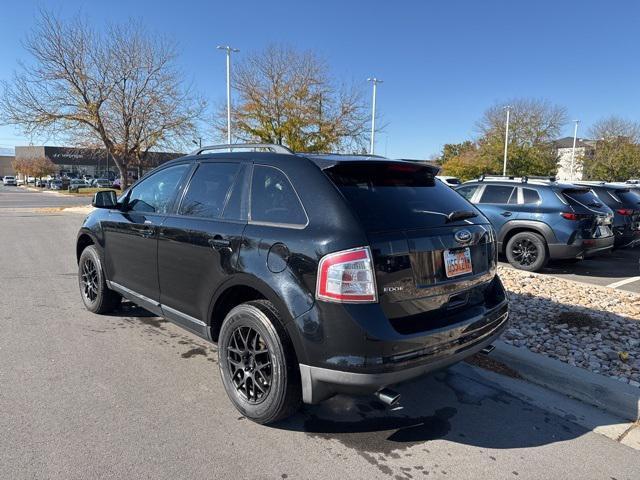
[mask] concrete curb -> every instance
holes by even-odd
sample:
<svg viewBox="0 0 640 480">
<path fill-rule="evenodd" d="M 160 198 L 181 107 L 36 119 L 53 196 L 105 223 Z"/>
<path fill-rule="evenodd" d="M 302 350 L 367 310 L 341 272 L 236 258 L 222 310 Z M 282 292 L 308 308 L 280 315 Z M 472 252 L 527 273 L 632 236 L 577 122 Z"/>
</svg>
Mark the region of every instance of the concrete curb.
<svg viewBox="0 0 640 480">
<path fill-rule="evenodd" d="M 520 348 L 509 345 L 501 341 L 494 342 L 495 349 L 491 352 L 490 357 L 505 364 L 517 372 L 525 379 L 531 382 L 598 407 L 612 414 L 635 423 L 640 419 L 640 389 L 603 376 L 530 351 L 525 348 Z"/>
</svg>

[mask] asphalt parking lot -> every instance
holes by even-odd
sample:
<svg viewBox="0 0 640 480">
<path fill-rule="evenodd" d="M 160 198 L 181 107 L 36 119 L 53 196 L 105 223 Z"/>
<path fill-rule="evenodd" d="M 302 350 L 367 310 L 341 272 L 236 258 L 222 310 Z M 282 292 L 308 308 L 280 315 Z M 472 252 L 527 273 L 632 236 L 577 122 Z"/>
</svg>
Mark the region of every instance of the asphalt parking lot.
<svg viewBox="0 0 640 480">
<path fill-rule="evenodd" d="M 61 200 L 46 194 L 1 190 L 0 195 L 0 308 L 4 326 L 0 342 L 0 468 L 2 478 L 47 478 L 62 479 L 107 478 L 258 478 L 262 479 L 363 478 L 415 479 L 420 478 L 639 478 L 640 453 L 578 425 L 570 415 L 551 413 L 527 401 L 513 397 L 464 364 L 401 387 L 403 409 L 387 411 L 372 398 L 337 397 L 319 406 L 308 407 L 290 420 L 268 427 L 256 425 L 241 417 L 229 402 L 218 377 L 216 347 L 147 312 L 124 304 L 119 313 L 109 316 L 92 315 L 82 307 L 77 289 L 74 240 L 82 215 L 42 210 Z"/>
</svg>

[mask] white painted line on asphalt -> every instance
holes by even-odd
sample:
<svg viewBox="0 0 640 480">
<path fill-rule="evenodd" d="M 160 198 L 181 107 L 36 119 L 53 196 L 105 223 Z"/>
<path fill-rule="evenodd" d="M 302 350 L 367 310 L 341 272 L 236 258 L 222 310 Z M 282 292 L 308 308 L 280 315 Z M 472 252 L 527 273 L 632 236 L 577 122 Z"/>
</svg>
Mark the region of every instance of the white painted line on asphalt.
<svg viewBox="0 0 640 480">
<path fill-rule="evenodd" d="M 634 276 L 636 277 L 632 277 L 612 283 L 608 285 L 605 285 L 608 287 L 615 288 L 631 283 L 635 282 L 639 280 L 640 280 L 640 276 Z"/>
</svg>

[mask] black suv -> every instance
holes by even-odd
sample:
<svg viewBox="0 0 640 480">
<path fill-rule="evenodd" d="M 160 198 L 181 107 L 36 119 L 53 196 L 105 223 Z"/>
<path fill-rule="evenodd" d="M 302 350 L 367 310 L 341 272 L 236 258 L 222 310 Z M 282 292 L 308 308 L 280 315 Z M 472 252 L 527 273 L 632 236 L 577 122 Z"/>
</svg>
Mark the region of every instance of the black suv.
<svg viewBox="0 0 640 480">
<path fill-rule="evenodd" d="M 496 239 L 490 223 L 470 203 L 434 177 L 435 169 L 415 162 L 358 156 L 294 154 L 280 145 L 246 145 L 232 147 L 249 151 L 226 152 L 229 146 L 204 148 L 191 155 L 163 164 L 126 190 L 116 202 L 115 191 L 98 192 L 94 198 L 95 209 L 85 220 L 77 239 L 80 290 L 85 306 L 92 312 L 107 313 L 117 308 L 121 296 L 218 344 L 219 365 L 225 390 L 239 411 L 252 420 L 266 424 L 294 412 L 301 402 L 316 403 L 338 393 L 373 393 L 390 405 L 398 396 L 386 387 L 452 364 L 490 345 L 506 326 L 508 314 L 506 294 L 496 272 Z"/>
</svg>

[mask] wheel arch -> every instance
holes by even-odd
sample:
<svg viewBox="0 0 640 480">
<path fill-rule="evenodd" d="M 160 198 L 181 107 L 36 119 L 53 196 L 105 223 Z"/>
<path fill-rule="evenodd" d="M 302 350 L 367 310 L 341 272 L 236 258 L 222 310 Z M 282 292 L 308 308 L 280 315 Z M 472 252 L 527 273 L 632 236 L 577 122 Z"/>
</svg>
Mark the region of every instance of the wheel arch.
<svg viewBox="0 0 640 480">
<path fill-rule="evenodd" d="M 291 337 L 291 333 L 287 325 L 290 324 L 294 317 L 281 296 L 266 283 L 252 275 L 246 274 L 238 274 L 220 286 L 213 296 L 210 304 L 208 318 L 211 340 L 215 342 L 217 341 L 221 326 L 224 319 L 230 310 L 237 305 L 253 300 L 265 299 L 271 302 L 277 309 L 283 321 L 283 326 Z M 294 346 L 297 342 L 292 338 Z"/>
<path fill-rule="evenodd" d="M 88 246 L 93 245 L 97 245 L 98 243 L 93 235 L 90 234 L 89 231 L 81 231 L 78 235 L 76 243 L 76 260 L 78 264 L 82 253 Z"/>
<path fill-rule="evenodd" d="M 548 244 L 555 242 L 555 235 L 551 227 L 546 223 L 538 221 L 518 220 L 510 221 L 501 229 L 498 240 L 501 246 L 500 253 L 504 255 L 506 251 L 506 245 L 511 238 L 518 233 L 527 232 L 532 232 L 541 235 L 545 241 L 546 248 L 548 254 Z"/>
</svg>

